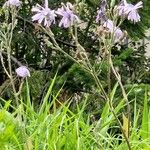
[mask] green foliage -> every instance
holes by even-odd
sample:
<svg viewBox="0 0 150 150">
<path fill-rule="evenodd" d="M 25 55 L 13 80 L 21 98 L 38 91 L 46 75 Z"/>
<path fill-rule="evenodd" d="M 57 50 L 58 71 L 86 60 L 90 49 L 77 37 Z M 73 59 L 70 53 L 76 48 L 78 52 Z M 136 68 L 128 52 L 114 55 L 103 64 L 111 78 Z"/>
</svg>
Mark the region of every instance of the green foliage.
<svg viewBox="0 0 150 150">
<path fill-rule="evenodd" d="M 10 113 L 6 110 L 9 108 L 10 102 L 9 100 L 8 102 L 6 102 L 4 107 L 0 109 L 0 149 L 3 149 L 6 145 L 6 148 L 11 147 L 12 149 L 16 149 L 17 146 L 19 142 L 17 138 L 17 137 L 21 137 L 23 138 L 20 131 L 21 131 L 21 128 L 20 128 L 16 118 L 14 118 L 13 114 Z M 19 147 L 21 147 L 20 145 Z"/>
<path fill-rule="evenodd" d="M 148 120 L 150 119 L 149 116 L 149 109 L 148 102 L 147 91 L 145 92 L 144 103 L 143 115 L 142 122 L 141 135 L 142 139 L 145 139 L 143 140 L 150 138 L 150 133 L 149 129 L 150 125 Z"/>
<path fill-rule="evenodd" d="M 70 110 L 71 103 L 61 103 L 60 107 L 56 109 L 56 103 L 59 102 L 58 95 L 60 94 L 61 88 L 54 96 L 53 93 L 54 84 L 56 81 L 56 75 L 51 83 L 47 92 L 39 108 L 34 109 L 34 104 L 28 98 L 30 97 L 29 92 L 26 93 L 26 100 L 22 101 L 18 108 L 13 107 L 10 101 L 7 102 L 1 98 L 1 102 L 6 104 L 0 108 L 0 144 L 1 148 L 6 149 L 17 149 L 21 150 L 26 149 L 34 150 L 44 149 L 51 150 L 55 149 L 60 150 L 64 149 L 65 150 L 75 149 L 82 150 L 93 149 L 97 150 L 101 149 L 106 150 L 104 149 L 112 150 L 110 149 L 120 150 L 123 148 L 127 149 L 125 141 L 123 139 L 115 120 L 108 103 L 106 103 L 100 114 L 100 118 L 91 122 L 91 118 L 90 114 L 86 113 L 85 110 L 87 106 L 88 96 L 87 94 L 82 97 L 82 106 L 81 103 L 77 104 L 75 110 Z M 134 115 L 131 121 L 130 142 L 133 150 L 149 149 L 149 116 L 148 109 L 149 111 L 148 101 L 149 99 L 147 90 L 145 90 L 145 98 L 143 94 L 141 97 L 144 97 L 144 109 L 139 109 L 137 106 L 137 99 L 135 99 L 134 104 Z M 120 99 L 120 101 L 115 108 L 115 111 L 118 116 L 120 116 L 120 112 L 125 106 L 124 101 Z M 118 84 L 116 84 L 111 93 L 111 99 L 115 104 L 117 91 Z M 12 113 L 7 112 L 10 108 L 13 109 Z M 51 103 L 49 100 L 51 96 L 53 97 Z M 26 86 L 28 92 L 30 87 Z M 140 118 L 143 116 L 142 121 Z M 49 109 L 53 106 L 51 110 Z"/>
<path fill-rule="evenodd" d="M 125 60 L 129 58 L 132 54 L 133 53 L 133 49 L 132 48 L 128 48 L 126 49 L 119 54 L 121 55 L 116 56 L 114 59 L 114 64 L 118 65 L 116 66 L 121 66 L 124 62 Z"/>
</svg>

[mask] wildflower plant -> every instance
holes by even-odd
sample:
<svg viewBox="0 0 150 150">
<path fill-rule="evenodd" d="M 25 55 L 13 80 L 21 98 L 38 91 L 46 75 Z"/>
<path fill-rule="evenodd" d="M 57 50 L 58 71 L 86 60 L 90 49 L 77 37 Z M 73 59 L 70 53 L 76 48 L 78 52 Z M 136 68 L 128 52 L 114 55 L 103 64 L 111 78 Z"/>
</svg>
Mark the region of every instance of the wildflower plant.
<svg viewBox="0 0 150 150">
<path fill-rule="evenodd" d="M 5 22 L 1 23 L 0 41 L 1 42 L 0 57 L 1 63 L 4 70 L 9 79 L 13 90 L 13 94 L 15 98 L 15 102 L 13 102 L 17 105 L 19 105 L 19 101 L 18 92 L 16 89 L 15 83 L 14 80 L 14 72 L 12 62 L 12 58 L 13 60 L 15 59 L 15 62 L 20 66 L 17 70 L 16 68 L 16 74 L 17 72 L 18 76 L 25 78 L 25 77 L 30 76 L 29 70 L 24 66 L 23 68 L 21 67 L 22 65 L 21 63 L 14 58 L 12 56 L 12 41 L 14 37 L 13 38 L 13 33 L 17 25 L 17 14 L 19 10 L 22 3 L 21 1 L 17 0 L 7 0 L 3 6 L 5 19 Z M 8 68 L 4 60 L 4 55 L 6 55 L 8 66 Z"/>
<path fill-rule="evenodd" d="M 143 7 L 141 1 L 135 5 L 129 4 L 126 0 L 122 0 L 118 5 L 112 7 L 110 12 L 109 6 L 106 0 L 102 0 L 96 15 L 95 14 L 95 18 L 93 33 L 98 40 L 100 45 L 100 41 L 104 43 L 103 46 L 105 53 L 103 59 L 99 60 L 96 58 L 93 60 L 90 59 L 86 48 L 82 44 L 79 40 L 78 36 L 78 32 L 80 31 L 78 27 L 82 21 L 79 16 L 78 11 L 76 11 L 77 5 L 73 5 L 68 2 L 65 5 L 63 2 L 60 8 L 51 9 L 48 4 L 48 0 L 46 0 L 43 6 L 38 4 L 32 7 L 31 12 L 32 12 L 31 17 L 32 23 L 30 24 L 39 23 L 37 25 L 40 29 L 45 35 L 43 39 L 44 44 L 45 44 L 56 52 L 60 52 L 77 64 L 91 76 L 95 82 L 96 86 L 95 91 L 101 94 L 101 95 L 109 107 L 109 110 L 112 114 L 116 120 L 125 139 L 129 150 L 131 150 L 130 137 L 130 107 L 127 93 L 122 82 L 121 76 L 118 71 L 115 67 L 113 62 L 112 53 L 112 49 L 115 44 L 120 42 L 127 37 L 126 31 L 121 30 L 122 19 L 123 20 L 126 18 L 134 23 L 139 22 L 140 20 L 140 16 L 138 12 L 138 9 Z M 0 54 L 1 62 L 6 73 L 10 79 L 13 89 L 14 94 L 18 105 L 19 99 L 18 94 L 16 90 L 14 82 L 14 78 L 11 61 L 11 44 L 13 36 L 13 31 L 17 23 L 17 10 L 21 3 L 19 0 L 9 0 L 4 4 L 7 6 L 12 6 L 16 9 L 7 8 L 11 11 L 12 22 L 10 24 L 6 24 L 9 26 L 8 31 L 11 35 L 7 37 L 3 36 L 6 34 L 1 33 L 1 37 L 4 37 L 5 40 L 1 41 L 1 49 Z M 122 92 L 123 99 L 125 100 L 127 107 L 127 118 L 128 122 L 127 127 L 127 132 L 125 132 L 123 127 L 116 113 L 115 109 L 113 105 L 113 97 L 110 76 L 112 72 L 117 82 L 116 87 L 119 85 Z M 68 33 L 72 43 L 74 43 L 75 50 L 70 54 L 65 51 L 58 43 L 52 28 L 55 26 L 60 27 L 67 28 Z M 107 81 L 108 79 L 108 90 L 104 89 L 102 82 L 99 77 L 101 73 L 100 68 L 96 69 L 97 62 L 102 62 L 103 60 L 107 60 L 108 72 Z M 21 65 L 15 70 L 17 75 L 23 78 L 30 77 L 30 72 L 26 66 Z M 9 69 L 6 68 L 3 59 L 2 51 L 7 51 L 8 63 Z M 47 94 L 45 99 L 44 97 L 44 105 L 41 109 L 40 113 L 42 112 L 49 96 Z M 101 51 L 101 49 L 99 46 L 99 50 Z M 52 23 L 54 26 L 52 27 Z"/>
<path fill-rule="evenodd" d="M 118 20 L 118 16 L 125 17 L 134 22 L 134 23 L 140 21 L 140 18 L 138 12 L 137 14 L 137 9 L 142 7 L 142 2 L 140 2 L 136 5 L 134 6 L 130 4 L 129 5 L 126 1 L 122 1 L 119 6 L 118 6 L 114 7 L 114 13 L 118 12 L 117 13 L 117 17 L 115 14 L 114 16 L 116 17 L 109 17 L 111 16 L 107 10 L 106 5 L 107 7 L 107 2 L 104 0 L 101 3 L 96 19 L 96 22 L 101 24 L 99 25 L 103 27 L 104 28 L 102 29 L 107 31 L 109 35 L 109 38 L 106 38 L 106 33 L 103 33 L 104 37 L 98 37 L 103 40 L 105 50 L 108 55 L 107 58 L 108 60 L 109 70 L 108 74 L 110 74 L 111 69 L 119 84 L 122 91 L 123 98 L 126 102 L 128 111 L 128 133 L 130 130 L 130 107 L 127 94 L 122 83 L 121 78 L 118 72 L 115 68 L 113 64 L 111 53 L 111 50 L 114 44 L 114 43 L 119 42 L 124 38 L 125 38 L 125 34 L 119 27 L 121 23 L 122 22 L 118 23 L 117 18 Z M 114 111 L 112 101 L 109 96 L 110 93 L 107 93 L 104 89 L 98 77 L 98 75 L 95 69 L 92 65 L 88 57 L 88 55 L 86 51 L 83 46 L 82 46 L 78 40 L 78 32 L 77 25 L 79 22 L 79 17 L 73 14 L 72 10 L 70 10 L 74 7 L 69 3 L 67 3 L 65 7 L 64 3 L 62 7 L 57 9 L 56 14 L 61 15 L 62 19 L 59 24 L 60 28 L 62 26 L 66 28 L 70 28 L 70 30 L 71 34 L 76 46 L 76 53 L 80 54 L 80 59 L 75 59 L 73 55 L 71 56 L 64 51 L 59 45 L 55 39 L 55 37 L 50 28 L 46 29 L 42 28 L 45 33 L 49 36 L 52 42 L 46 41 L 49 46 L 50 44 L 52 48 L 61 52 L 67 56 L 78 64 L 84 69 L 92 75 L 97 85 L 97 86 L 102 93 L 105 98 L 105 100 L 109 102 L 109 105 L 112 112 L 118 122 L 118 123 L 127 143 L 129 149 L 131 149 L 130 143 L 128 137 L 129 139 L 129 133 L 126 134 L 123 129 L 122 125 Z M 110 76 L 108 76 L 108 80 L 110 80 Z M 108 85 L 110 89 L 111 89 L 111 85 Z M 115 10 L 116 8 L 117 7 L 117 10 Z"/>
</svg>

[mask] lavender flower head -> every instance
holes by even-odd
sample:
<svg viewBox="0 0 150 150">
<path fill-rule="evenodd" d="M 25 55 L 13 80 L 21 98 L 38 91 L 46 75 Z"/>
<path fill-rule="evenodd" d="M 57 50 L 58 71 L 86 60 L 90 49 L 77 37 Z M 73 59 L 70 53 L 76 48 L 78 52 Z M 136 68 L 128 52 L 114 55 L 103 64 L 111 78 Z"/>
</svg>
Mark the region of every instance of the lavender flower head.
<svg viewBox="0 0 150 150">
<path fill-rule="evenodd" d="M 130 4 L 125 1 L 127 0 L 122 0 L 119 6 L 118 7 L 118 14 L 121 16 L 127 16 L 128 20 L 130 20 L 134 22 L 135 23 L 140 21 L 140 17 L 138 13 L 138 9 L 143 7 L 143 2 L 141 1 L 139 2 L 135 5 Z"/>
<path fill-rule="evenodd" d="M 113 21 L 112 21 L 108 19 L 103 25 L 103 27 L 107 28 L 110 32 L 113 32 L 114 30 L 114 25 Z"/>
<path fill-rule="evenodd" d="M 114 41 L 116 42 L 120 40 L 124 37 L 124 34 L 119 27 L 116 27 L 113 22 L 114 21 L 112 21 L 108 19 L 103 25 L 103 27 L 107 28 L 110 33 L 114 34 Z"/>
<path fill-rule="evenodd" d="M 22 2 L 18 0 L 7 0 L 9 1 L 5 1 L 7 2 L 3 5 L 9 7 L 13 6 L 18 7 L 22 4 Z"/>
<path fill-rule="evenodd" d="M 102 22 L 107 20 L 105 13 L 106 9 L 106 0 L 102 0 L 100 6 L 100 7 L 97 13 L 96 20 L 97 24 L 100 20 Z"/>
<path fill-rule="evenodd" d="M 59 27 L 64 26 L 62 27 L 67 28 L 71 26 L 76 22 L 78 23 L 80 20 L 77 15 L 76 16 L 72 10 L 71 10 L 73 7 L 71 3 L 67 2 L 66 7 L 63 3 L 63 6 L 61 8 L 57 8 L 59 9 L 55 12 L 59 15 L 63 17 L 62 18 L 59 24 Z"/>
<path fill-rule="evenodd" d="M 33 12 L 37 12 L 36 13 L 33 17 L 32 15 L 32 21 L 38 21 L 39 25 L 40 24 L 44 21 L 44 26 L 49 27 L 53 22 L 55 25 L 55 19 L 56 15 L 54 10 L 51 10 L 48 6 L 48 0 L 45 0 L 45 7 L 43 7 L 38 4 L 36 5 L 38 6 L 33 7 L 31 11 Z"/>
<path fill-rule="evenodd" d="M 25 78 L 25 77 L 29 76 L 30 78 L 30 73 L 26 66 L 22 66 L 20 67 L 15 70 L 18 76 L 21 77 Z"/>
</svg>

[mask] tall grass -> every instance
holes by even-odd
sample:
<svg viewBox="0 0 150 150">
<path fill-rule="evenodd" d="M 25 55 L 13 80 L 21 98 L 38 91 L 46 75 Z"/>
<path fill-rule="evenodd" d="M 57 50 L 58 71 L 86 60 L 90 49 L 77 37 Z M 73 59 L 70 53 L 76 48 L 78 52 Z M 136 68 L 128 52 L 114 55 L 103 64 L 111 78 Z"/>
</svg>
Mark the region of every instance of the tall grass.
<svg viewBox="0 0 150 150">
<path fill-rule="evenodd" d="M 28 82 L 26 82 L 26 86 L 27 90 L 26 95 L 26 99 L 22 99 L 19 106 L 16 108 L 11 105 L 11 101 L 6 101 L 1 98 L 2 105 L 0 111 L 0 149 L 5 150 L 59 150 L 101 150 L 109 150 L 113 149 L 117 150 L 128 149 L 125 141 L 122 137 L 122 133 L 119 131 L 119 127 L 116 125 L 116 121 L 113 115 L 110 110 L 108 102 L 103 109 L 102 114 L 100 114 L 100 119 L 91 122 L 91 118 L 90 114 L 85 114 L 84 110 L 85 110 L 87 103 L 88 95 L 85 96 L 83 100 L 83 105 L 81 106 L 77 104 L 76 111 L 70 110 L 71 100 L 62 103 L 58 101 L 58 96 L 61 90 L 61 88 L 54 96 L 52 90 L 56 79 L 56 75 L 51 82 L 51 84 L 39 108 L 35 110 L 34 106 L 30 99 L 30 96 Z M 133 122 L 131 130 L 131 137 L 130 142 L 132 149 L 136 150 L 149 149 L 150 140 L 149 127 L 149 109 L 147 100 L 147 91 L 145 91 L 144 103 L 143 116 L 141 121 L 140 116 L 140 112 L 142 111 L 137 109 L 137 103 L 135 98 L 134 109 L 134 113 Z M 117 115 L 120 116 L 121 109 L 125 107 L 125 104 L 123 100 L 120 100 L 114 110 Z M 111 93 L 111 98 L 113 102 L 115 100 L 114 96 L 117 88 L 115 87 Z M 61 105 L 56 109 L 56 103 Z"/>
</svg>

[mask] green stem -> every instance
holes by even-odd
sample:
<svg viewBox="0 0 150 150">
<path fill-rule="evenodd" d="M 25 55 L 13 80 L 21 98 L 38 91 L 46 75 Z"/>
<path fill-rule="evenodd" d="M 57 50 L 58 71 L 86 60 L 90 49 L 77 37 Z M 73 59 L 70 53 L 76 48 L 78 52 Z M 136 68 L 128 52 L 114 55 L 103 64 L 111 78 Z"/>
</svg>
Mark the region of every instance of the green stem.
<svg viewBox="0 0 150 150">
<path fill-rule="evenodd" d="M 113 63 L 111 55 L 111 47 L 110 45 L 109 52 L 109 59 L 108 57 L 110 69 L 114 72 L 113 73 L 115 76 L 121 88 L 124 99 L 127 105 L 128 113 L 128 138 L 124 130 L 120 121 L 114 111 L 113 104 L 112 105 L 112 100 L 109 100 L 109 104 L 111 109 L 112 109 L 112 112 L 118 123 L 125 139 L 128 146 L 128 149 L 131 150 L 131 148 L 129 140 L 130 123 L 130 107 L 127 95 L 124 88 L 122 84 L 121 78 L 119 74 L 115 69 Z"/>
<path fill-rule="evenodd" d="M 55 46 L 51 48 L 59 51 L 62 53 L 74 62 L 78 64 L 79 66 L 83 68 L 87 71 L 89 72 L 89 71 L 86 67 L 86 65 L 85 67 L 82 63 L 82 65 L 75 59 L 70 55 L 64 51 L 62 49 L 57 42 L 54 37 L 54 35 L 51 30 L 51 29 L 46 30 L 46 29 L 41 26 L 41 27 L 44 31 L 51 39 L 54 45 Z"/>
<path fill-rule="evenodd" d="M 124 88 L 122 84 L 121 78 L 119 74 L 115 69 L 113 65 L 113 63 L 111 55 L 111 51 L 113 39 L 113 33 L 111 36 L 111 40 L 110 44 L 108 43 L 106 44 L 105 42 L 105 48 L 108 52 L 109 53 L 108 58 L 109 65 L 110 67 L 110 71 L 112 70 L 121 88 L 124 99 L 127 105 L 128 113 L 128 138 L 124 130 L 120 121 L 115 113 L 113 106 L 112 101 L 113 100 L 109 99 L 109 105 L 114 116 L 117 121 L 120 128 L 126 141 L 127 145 L 129 150 L 131 150 L 131 148 L 129 140 L 130 123 L 130 107 L 127 95 Z"/>
<path fill-rule="evenodd" d="M 113 62 L 111 56 L 110 59 L 110 65 L 113 72 L 121 88 L 122 92 L 122 94 L 127 105 L 128 117 L 128 136 L 129 138 L 130 126 L 130 106 L 128 98 L 123 85 L 121 79 L 120 75 L 119 74 L 115 69 L 113 65 Z"/>
<path fill-rule="evenodd" d="M 108 94 L 110 98 L 111 86 L 111 77 L 110 79 L 111 75 L 111 68 L 109 64 L 109 59 L 111 56 L 111 51 L 109 51 L 108 54 L 107 58 L 108 68 L 107 76 L 108 82 Z"/>
</svg>

